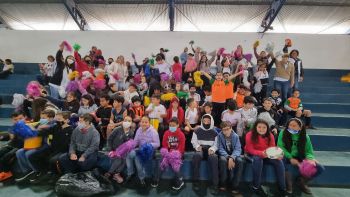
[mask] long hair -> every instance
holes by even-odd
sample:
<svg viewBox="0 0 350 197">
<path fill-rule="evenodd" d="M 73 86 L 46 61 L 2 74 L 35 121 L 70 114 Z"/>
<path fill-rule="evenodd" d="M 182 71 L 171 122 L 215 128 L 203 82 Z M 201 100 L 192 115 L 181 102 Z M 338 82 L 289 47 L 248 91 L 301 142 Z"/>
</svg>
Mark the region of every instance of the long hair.
<svg viewBox="0 0 350 197">
<path fill-rule="evenodd" d="M 255 123 L 253 128 L 252 131 L 251 139 L 253 142 L 254 143 L 258 143 L 258 136 L 260 135 L 257 130 L 257 125 L 260 124 L 265 124 L 265 125 L 267 129 L 266 133 L 262 136 L 268 138 L 268 143 L 270 143 L 271 139 L 270 131 L 269 130 L 269 126 L 267 122 L 261 119 L 258 119 Z"/>
<path fill-rule="evenodd" d="M 47 104 L 48 100 L 40 97 L 35 99 L 34 99 L 32 103 L 33 117 L 34 122 L 36 122 L 40 120 L 40 116 L 41 112 L 45 109 L 45 105 Z"/>
<path fill-rule="evenodd" d="M 291 152 L 292 144 L 292 137 L 290 132 L 288 131 L 287 130 L 290 123 L 290 122 L 295 121 L 301 128 L 300 132 L 299 133 L 299 140 L 297 145 L 299 158 L 300 157 L 303 158 L 305 158 L 305 154 L 306 136 L 306 130 L 301 121 L 294 118 L 295 119 L 290 119 L 287 123 L 286 129 L 284 131 L 282 140 L 285 145 L 286 149 L 290 152 Z"/>
</svg>

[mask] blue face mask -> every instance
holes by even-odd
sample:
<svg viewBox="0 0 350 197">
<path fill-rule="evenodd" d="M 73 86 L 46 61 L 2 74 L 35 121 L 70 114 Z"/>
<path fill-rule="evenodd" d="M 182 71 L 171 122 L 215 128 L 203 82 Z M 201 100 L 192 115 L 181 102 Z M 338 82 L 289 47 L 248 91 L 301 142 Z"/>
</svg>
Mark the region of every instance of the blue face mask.
<svg viewBox="0 0 350 197">
<path fill-rule="evenodd" d="M 49 121 L 46 119 L 40 119 L 39 122 L 40 125 L 44 125 L 48 123 Z"/>
<path fill-rule="evenodd" d="M 292 134 L 298 134 L 299 132 L 299 130 L 289 129 L 290 128 L 287 129 L 289 133 L 290 132 Z"/>
<path fill-rule="evenodd" d="M 169 127 L 169 131 L 174 132 L 176 132 L 177 128 L 178 127 Z"/>
<path fill-rule="evenodd" d="M 87 126 L 83 123 L 79 122 L 78 121 L 77 128 L 81 130 L 85 128 Z"/>
</svg>

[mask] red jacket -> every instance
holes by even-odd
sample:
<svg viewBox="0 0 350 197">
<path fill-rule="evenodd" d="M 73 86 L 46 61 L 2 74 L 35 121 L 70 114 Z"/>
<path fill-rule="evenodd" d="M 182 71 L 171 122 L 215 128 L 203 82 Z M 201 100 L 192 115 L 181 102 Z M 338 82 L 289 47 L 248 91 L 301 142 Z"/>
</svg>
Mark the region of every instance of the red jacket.
<svg viewBox="0 0 350 197">
<path fill-rule="evenodd" d="M 177 119 L 178 117 L 179 126 L 181 127 L 184 123 L 184 109 L 183 111 L 182 107 L 179 106 L 178 108 Z M 169 124 L 170 119 L 171 121 L 172 115 L 172 106 L 170 105 L 171 106 L 167 109 L 167 113 L 166 122 Z"/>
<path fill-rule="evenodd" d="M 258 141 L 259 142 L 255 143 L 251 140 L 252 132 L 253 131 L 251 131 L 247 133 L 246 136 L 245 152 L 249 154 L 258 156 L 263 158 L 265 157 L 264 152 L 267 148 L 276 146 L 275 143 L 274 137 L 272 133 L 270 133 L 270 143 L 268 143 L 268 139 L 266 136 L 265 138 L 260 135 L 258 135 Z"/>
<path fill-rule="evenodd" d="M 184 154 L 185 148 L 185 138 L 184 133 L 179 129 L 181 128 L 176 128 L 178 129 L 174 132 L 167 130 L 164 134 L 162 142 L 162 148 L 165 148 L 169 150 L 177 150 L 183 154 Z"/>
<path fill-rule="evenodd" d="M 82 72 L 87 71 L 89 71 L 93 76 L 94 74 L 94 68 L 93 66 L 89 66 L 86 62 L 82 61 L 77 51 L 74 52 L 74 57 L 77 64 L 76 65 L 76 71 L 78 71 L 80 76 L 82 76 Z"/>
</svg>

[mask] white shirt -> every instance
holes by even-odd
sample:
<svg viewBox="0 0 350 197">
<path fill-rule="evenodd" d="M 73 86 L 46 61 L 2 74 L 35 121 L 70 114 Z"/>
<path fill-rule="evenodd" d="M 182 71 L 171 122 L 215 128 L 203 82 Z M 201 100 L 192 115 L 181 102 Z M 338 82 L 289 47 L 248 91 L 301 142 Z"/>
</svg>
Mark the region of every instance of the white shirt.
<svg viewBox="0 0 350 197">
<path fill-rule="evenodd" d="M 129 103 L 133 102 L 131 100 L 134 96 L 138 96 L 140 95 L 136 92 L 138 91 L 136 91 L 132 93 L 130 93 L 129 89 L 128 89 L 124 91 L 124 99 Z"/>
<path fill-rule="evenodd" d="M 196 107 L 194 110 L 192 110 L 189 108 L 188 108 L 185 113 L 185 119 L 189 121 L 190 124 L 197 124 L 198 122 L 198 112 Z"/>
<path fill-rule="evenodd" d="M 153 110 L 148 114 L 149 118 L 154 119 L 159 119 L 160 124 L 161 123 L 163 122 L 163 118 L 160 116 L 166 114 L 166 108 L 161 104 L 157 106 L 155 106 L 152 104 L 151 104 L 147 107 L 146 111 L 148 111 Z"/>
<path fill-rule="evenodd" d="M 190 94 L 189 93 L 189 98 L 193 98 L 195 102 L 196 101 L 198 104 L 201 100 L 201 98 L 199 94 L 197 93 L 192 94 L 194 95 Z"/>
<path fill-rule="evenodd" d="M 212 95 L 208 95 L 210 96 L 205 96 L 204 102 L 212 102 Z"/>
<path fill-rule="evenodd" d="M 170 76 L 172 76 L 171 70 L 171 66 L 169 64 L 165 63 L 161 64 L 155 64 L 155 65 L 154 67 L 158 69 L 160 74 L 163 73 L 165 73 L 169 75 Z"/>
</svg>

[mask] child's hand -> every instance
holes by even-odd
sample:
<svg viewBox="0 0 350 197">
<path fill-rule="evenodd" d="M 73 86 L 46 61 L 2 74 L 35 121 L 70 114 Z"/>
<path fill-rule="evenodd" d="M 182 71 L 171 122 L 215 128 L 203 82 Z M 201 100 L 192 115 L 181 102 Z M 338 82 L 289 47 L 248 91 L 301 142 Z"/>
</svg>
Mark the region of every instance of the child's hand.
<svg viewBox="0 0 350 197">
<path fill-rule="evenodd" d="M 79 162 L 84 162 L 85 161 L 85 157 L 83 156 L 82 155 L 79 159 Z"/>
<path fill-rule="evenodd" d="M 275 128 L 273 129 L 272 130 L 273 134 L 276 135 L 278 134 L 278 130 Z"/>
<path fill-rule="evenodd" d="M 201 146 L 200 146 L 196 149 L 198 152 L 202 152 L 203 151 Z"/>
<path fill-rule="evenodd" d="M 230 157 L 228 161 L 228 169 L 231 170 L 235 167 L 235 163 L 233 159 L 233 158 Z"/>
<path fill-rule="evenodd" d="M 74 160 L 73 161 L 77 160 L 77 155 L 73 153 L 73 154 L 70 155 L 70 160 Z"/>
<path fill-rule="evenodd" d="M 291 164 L 295 166 L 299 166 L 300 164 L 300 163 L 297 159 L 291 158 L 290 161 Z"/>
<path fill-rule="evenodd" d="M 212 155 L 216 153 L 211 149 L 209 149 L 208 152 L 209 155 Z"/>
</svg>

